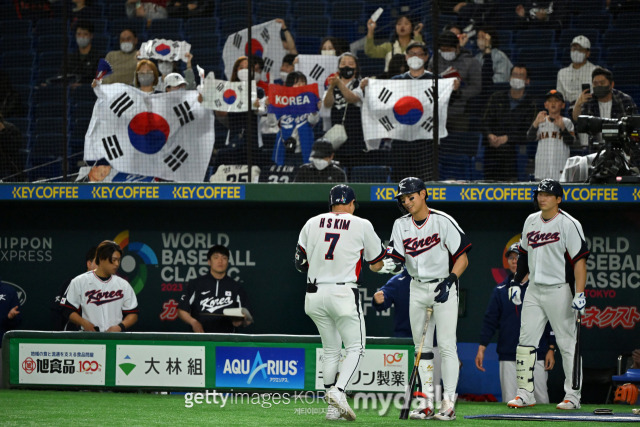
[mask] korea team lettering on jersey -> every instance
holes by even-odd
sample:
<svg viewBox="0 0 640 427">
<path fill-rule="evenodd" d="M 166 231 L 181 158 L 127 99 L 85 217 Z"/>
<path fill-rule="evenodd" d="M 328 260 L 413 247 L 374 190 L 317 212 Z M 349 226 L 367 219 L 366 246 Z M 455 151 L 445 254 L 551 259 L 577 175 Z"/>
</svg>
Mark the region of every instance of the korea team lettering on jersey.
<svg viewBox="0 0 640 427">
<path fill-rule="evenodd" d="M 72 280 L 60 304 L 81 314 L 83 318 L 88 320 L 104 332 L 110 327 L 119 324 L 127 314 L 138 312 L 138 305 L 136 296 L 130 284 L 119 276 L 112 275 L 108 280 L 104 281 L 97 277 L 93 271 L 89 271 L 78 276 Z"/>
<path fill-rule="evenodd" d="M 529 275 L 530 282 L 540 285 L 555 285 L 573 282 L 573 265 L 580 259 L 589 255 L 589 253 L 581 224 L 567 213 L 559 209 L 557 214 L 549 220 L 544 220 L 539 212 L 534 213 L 529 216 L 524 224 L 520 246 L 521 253 L 528 255 Z M 571 265 L 571 269 L 566 269 L 567 262 Z"/>
<path fill-rule="evenodd" d="M 405 264 L 409 273 L 413 278 L 424 281 L 446 278 L 450 274 L 451 269 L 457 258 L 471 248 L 471 243 L 457 223 L 452 217 L 443 212 L 429 208 L 429 218 L 421 225 L 417 225 L 410 214 L 405 215 L 397 219 L 394 223 L 391 239 L 387 252 L 393 258 Z M 428 263 L 424 257 L 419 256 L 428 252 Z"/>
<path fill-rule="evenodd" d="M 380 239 L 375 232 L 371 223 L 367 220 L 347 213 L 337 212 L 330 212 L 315 216 L 307 221 L 300 234 L 298 242 L 298 246 L 306 255 L 309 264 L 308 279 L 319 284 L 356 283 L 362 270 L 362 257 L 370 264 L 374 264 L 383 259 L 385 252 Z M 315 242 L 327 242 L 316 246 Z"/>
</svg>

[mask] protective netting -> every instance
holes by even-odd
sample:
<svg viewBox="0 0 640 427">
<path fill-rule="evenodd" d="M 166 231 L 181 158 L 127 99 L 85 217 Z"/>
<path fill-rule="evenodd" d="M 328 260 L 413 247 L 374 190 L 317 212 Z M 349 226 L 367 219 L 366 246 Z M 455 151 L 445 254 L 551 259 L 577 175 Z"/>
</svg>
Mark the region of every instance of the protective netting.
<svg viewBox="0 0 640 427">
<path fill-rule="evenodd" d="M 637 173 L 636 121 L 622 118 L 636 113 L 635 101 L 640 95 L 640 62 L 633 57 L 640 30 L 640 4 L 635 1 L 586 0 L 530 1 L 470 0 L 466 1 L 342 0 L 193 1 L 77 0 L 1 0 L 0 111 L 2 115 L 0 177 L 4 181 L 114 181 L 249 182 L 396 182 L 408 175 L 430 180 L 525 181 L 544 178 L 587 181 L 592 159 L 603 148 L 591 180 Z M 578 125 L 580 114 L 612 119 L 612 123 L 591 120 L 588 127 Z"/>
</svg>

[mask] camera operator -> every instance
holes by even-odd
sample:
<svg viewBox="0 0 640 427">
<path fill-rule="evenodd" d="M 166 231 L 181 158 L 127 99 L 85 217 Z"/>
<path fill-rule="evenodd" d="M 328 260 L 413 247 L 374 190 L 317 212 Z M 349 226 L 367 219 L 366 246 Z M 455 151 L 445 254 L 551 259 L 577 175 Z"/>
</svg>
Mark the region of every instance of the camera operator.
<svg viewBox="0 0 640 427">
<path fill-rule="evenodd" d="M 576 102 L 573 111 L 573 120 L 577 122 L 579 115 L 587 115 L 605 118 L 619 119 L 626 115 L 637 114 L 637 107 L 632 97 L 614 88 L 613 73 L 606 68 L 596 67 L 592 73 L 592 78 L 593 94 L 589 93 L 589 89 L 584 90 Z"/>
</svg>

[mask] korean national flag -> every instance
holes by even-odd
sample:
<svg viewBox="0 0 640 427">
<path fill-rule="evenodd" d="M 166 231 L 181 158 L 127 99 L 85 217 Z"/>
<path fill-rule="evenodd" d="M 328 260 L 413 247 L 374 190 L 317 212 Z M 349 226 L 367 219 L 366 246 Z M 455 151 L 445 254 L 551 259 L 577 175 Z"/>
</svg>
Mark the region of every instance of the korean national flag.
<svg viewBox="0 0 640 427">
<path fill-rule="evenodd" d="M 148 95 L 128 85 L 117 84 L 99 85 L 94 89 L 98 99 L 95 104 L 92 117 L 85 137 L 84 160 L 90 163 L 105 158 L 113 168 L 124 173 L 155 177 L 178 182 L 203 182 L 214 145 L 214 117 L 210 110 L 203 109 L 198 101 L 198 93 L 194 90 Z"/>
<path fill-rule="evenodd" d="M 280 36 L 281 24 L 274 20 L 252 27 L 252 39 L 250 44 L 248 41 L 248 33 L 247 29 L 238 32 L 230 35 L 226 41 L 223 50 L 223 57 L 225 72 L 227 79 L 231 78 L 234 63 L 240 56 L 247 56 L 251 53 L 256 56 L 261 57 L 264 61 L 264 74 L 280 69 L 281 64 L 286 52 L 283 47 Z M 251 44 L 251 50 L 248 49 Z"/>
<path fill-rule="evenodd" d="M 326 85 L 326 81 L 329 75 L 336 72 L 338 69 L 338 57 L 326 55 L 297 55 L 298 62 L 295 66 L 296 71 L 299 71 L 306 75 L 309 84 L 314 83 L 318 84 L 320 100 L 324 95 Z"/>
<path fill-rule="evenodd" d="M 141 44 L 138 56 L 141 59 L 152 59 L 164 61 L 187 61 L 185 55 L 190 52 L 191 45 L 184 41 L 176 41 L 161 39 L 154 39 Z"/>
<path fill-rule="evenodd" d="M 369 79 L 362 111 L 362 119 L 364 138 L 369 148 L 377 148 L 380 139 L 387 138 L 409 141 L 433 138 L 433 104 L 435 89 L 435 80 L 407 80 L 401 79 L 387 80 Z M 453 88 L 454 79 L 439 79 L 439 138 L 447 137 L 446 125 L 448 104 Z"/>
<path fill-rule="evenodd" d="M 249 102 L 247 98 L 247 82 L 231 82 L 208 77 L 204 80 L 203 91 L 203 107 L 217 111 L 232 112 L 246 112 L 248 108 Z M 251 84 L 251 105 L 257 98 L 256 82 L 254 80 Z"/>
</svg>

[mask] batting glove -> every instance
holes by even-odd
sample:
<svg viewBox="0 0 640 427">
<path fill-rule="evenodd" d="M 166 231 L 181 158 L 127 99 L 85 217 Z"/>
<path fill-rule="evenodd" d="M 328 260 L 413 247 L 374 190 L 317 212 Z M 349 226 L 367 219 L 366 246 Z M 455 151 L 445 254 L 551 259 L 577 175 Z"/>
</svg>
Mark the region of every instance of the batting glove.
<svg viewBox="0 0 640 427">
<path fill-rule="evenodd" d="M 516 283 L 515 281 L 511 281 L 510 286 L 508 290 L 509 298 L 512 303 L 516 305 L 521 305 L 522 303 L 522 289 L 521 285 Z"/>
<path fill-rule="evenodd" d="M 435 290 L 437 294 L 434 299 L 434 301 L 440 303 L 444 303 L 448 300 L 449 294 L 449 290 L 453 284 L 457 280 L 457 276 L 452 272 L 448 277 L 438 284 Z"/>
<path fill-rule="evenodd" d="M 580 312 L 580 314 L 585 314 L 586 299 L 585 296 L 584 292 L 579 292 L 581 293 L 576 293 L 573 300 L 572 307 L 575 310 Z"/>
<path fill-rule="evenodd" d="M 376 273 L 383 274 L 387 274 L 394 273 L 397 267 L 394 261 L 390 258 L 384 258 L 383 261 L 383 267 Z"/>
</svg>

